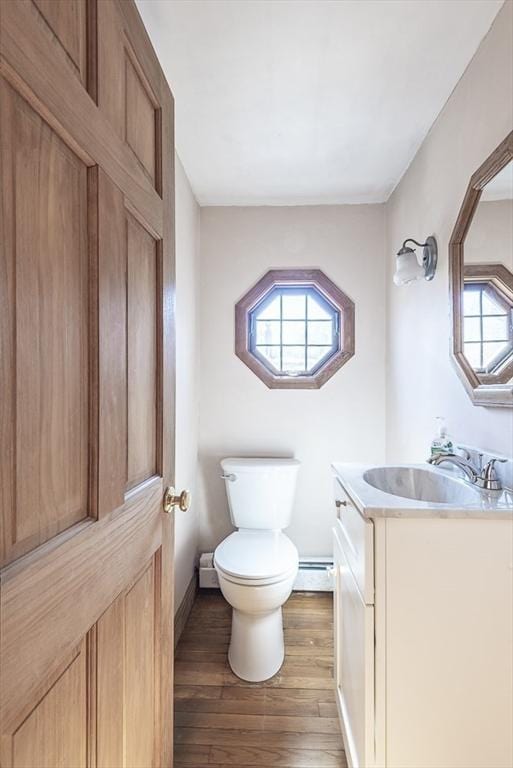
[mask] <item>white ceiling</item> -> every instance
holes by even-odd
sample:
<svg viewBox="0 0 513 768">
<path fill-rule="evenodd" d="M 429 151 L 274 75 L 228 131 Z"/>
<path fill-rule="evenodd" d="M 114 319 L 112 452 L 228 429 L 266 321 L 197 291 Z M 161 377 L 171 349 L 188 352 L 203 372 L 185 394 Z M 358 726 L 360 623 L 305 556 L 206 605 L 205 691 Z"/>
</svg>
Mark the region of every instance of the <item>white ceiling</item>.
<svg viewBox="0 0 513 768">
<path fill-rule="evenodd" d="M 176 146 L 200 205 L 237 205 L 383 202 L 390 196 L 504 2 L 500 0 L 137 0 L 138 6 L 176 99 Z"/>
</svg>

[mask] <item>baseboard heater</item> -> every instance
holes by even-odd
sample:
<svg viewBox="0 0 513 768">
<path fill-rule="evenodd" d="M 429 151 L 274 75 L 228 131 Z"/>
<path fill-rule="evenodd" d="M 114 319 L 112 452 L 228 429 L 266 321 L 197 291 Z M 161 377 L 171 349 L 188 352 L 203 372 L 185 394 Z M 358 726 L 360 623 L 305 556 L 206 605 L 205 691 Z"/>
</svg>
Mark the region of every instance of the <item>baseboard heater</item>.
<svg viewBox="0 0 513 768">
<path fill-rule="evenodd" d="M 329 592 L 333 591 L 333 559 L 324 557 L 312 557 L 310 558 L 300 559 L 298 573 L 292 590 L 301 591 L 314 591 Z M 213 565 L 213 553 L 205 553 L 200 556 L 199 579 L 199 584 L 200 588 L 219 588 L 219 583 L 216 571 Z"/>
</svg>

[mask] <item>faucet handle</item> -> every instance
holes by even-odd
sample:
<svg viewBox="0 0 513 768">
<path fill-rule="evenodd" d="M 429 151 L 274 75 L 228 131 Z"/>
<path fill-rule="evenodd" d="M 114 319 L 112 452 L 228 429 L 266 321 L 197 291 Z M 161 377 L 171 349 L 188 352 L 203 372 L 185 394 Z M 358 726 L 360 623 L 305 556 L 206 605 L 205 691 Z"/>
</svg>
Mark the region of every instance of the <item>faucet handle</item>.
<svg viewBox="0 0 513 768">
<path fill-rule="evenodd" d="M 483 470 L 483 473 L 487 472 L 491 473 L 495 473 L 495 464 L 496 462 L 503 463 L 507 463 L 507 459 L 503 458 L 493 457 L 488 461 Z"/>
<path fill-rule="evenodd" d="M 483 458 L 484 454 L 482 452 L 474 451 L 471 452 L 466 446 L 461 445 L 457 445 L 456 448 L 464 453 L 464 457 L 467 461 L 471 462 L 474 454 L 476 458 L 476 460 L 478 471 L 482 471 L 483 467 Z"/>
<path fill-rule="evenodd" d="M 497 475 L 495 467 L 495 462 L 506 463 L 507 459 L 492 457 L 486 464 L 482 470 L 479 480 L 479 487 L 480 487 L 486 490 L 502 490 L 502 485 L 500 479 Z"/>
</svg>

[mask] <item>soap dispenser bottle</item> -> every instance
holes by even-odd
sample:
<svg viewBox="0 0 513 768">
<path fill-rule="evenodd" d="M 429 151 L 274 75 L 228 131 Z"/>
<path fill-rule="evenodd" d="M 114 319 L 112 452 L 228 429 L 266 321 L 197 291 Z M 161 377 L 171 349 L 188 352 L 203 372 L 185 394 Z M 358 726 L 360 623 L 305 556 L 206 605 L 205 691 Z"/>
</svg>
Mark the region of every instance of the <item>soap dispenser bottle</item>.
<svg viewBox="0 0 513 768">
<path fill-rule="evenodd" d="M 437 430 L 437 434 L 433 439 L 431 445 L 431 456 L 442 454 L 453 453 L 453 443 L 448 435 L 444 417 L 440 416 L 436 416 Z"/>
</svg>

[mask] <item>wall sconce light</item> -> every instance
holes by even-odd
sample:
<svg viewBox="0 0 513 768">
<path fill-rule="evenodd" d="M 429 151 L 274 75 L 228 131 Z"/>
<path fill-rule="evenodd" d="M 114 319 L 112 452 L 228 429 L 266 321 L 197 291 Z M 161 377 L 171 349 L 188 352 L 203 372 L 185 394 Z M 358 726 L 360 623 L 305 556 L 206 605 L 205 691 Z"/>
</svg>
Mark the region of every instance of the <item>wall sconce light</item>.
<svg viewBox="0 0 513 768">
<path fill-rule="evenodd" d="M 396 257 L 396 270 L 393 278 L 395 285 L 405 285 L 421 279 L 432 280 L 436 271 L 437 261 L 437 245 L 435 237 L 431 236 L 427 238 L 425 243 L 420 243 L 411 238 L 406 239 Z M 423 248 L 423 256 L 422 263 L 419 264 L 415 249 L 407 246 L 409 242 L 413 243 L 417 246 Z"/>
</svg>

